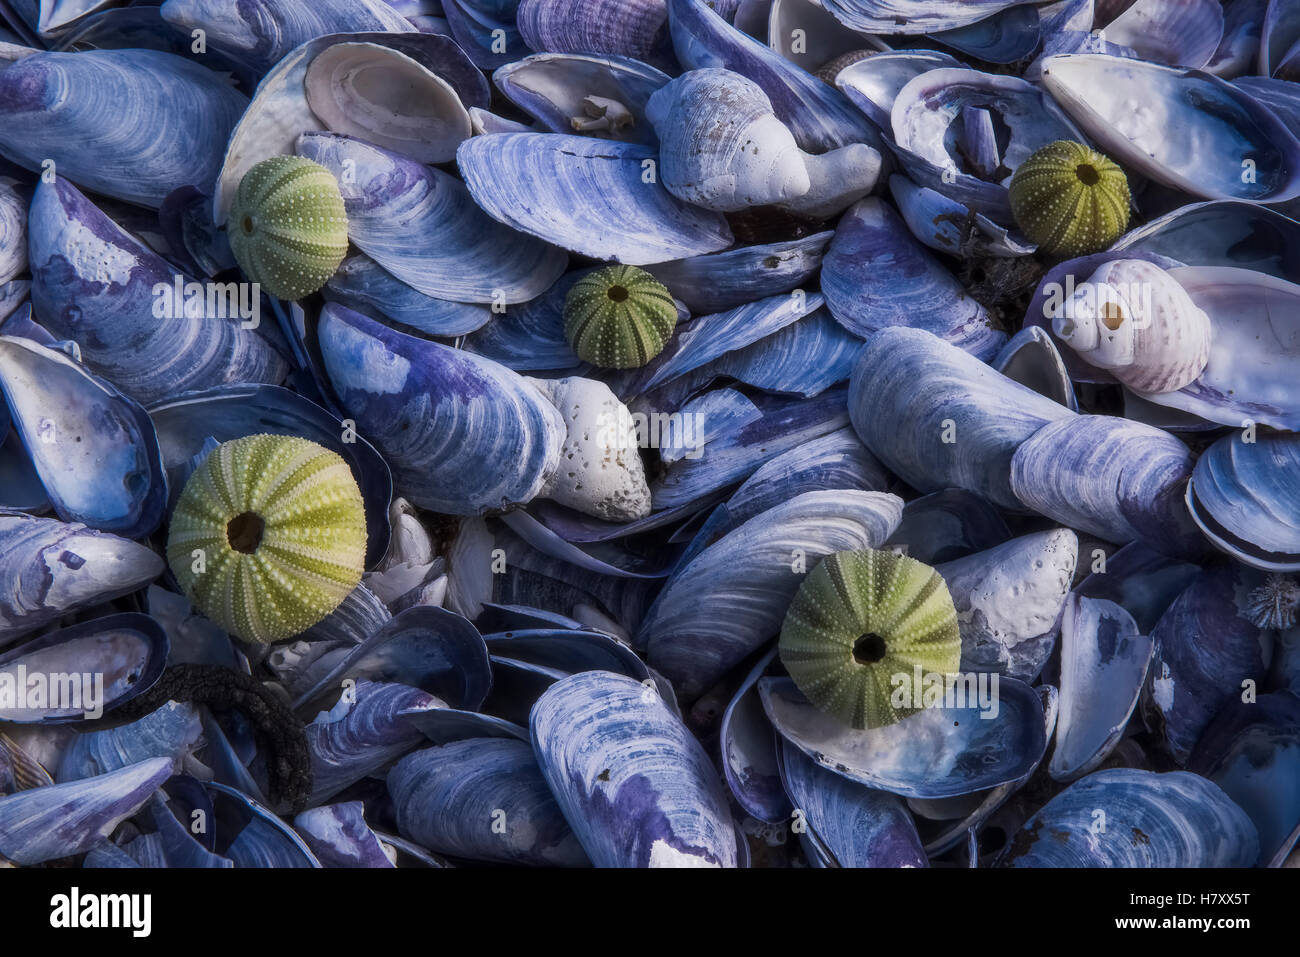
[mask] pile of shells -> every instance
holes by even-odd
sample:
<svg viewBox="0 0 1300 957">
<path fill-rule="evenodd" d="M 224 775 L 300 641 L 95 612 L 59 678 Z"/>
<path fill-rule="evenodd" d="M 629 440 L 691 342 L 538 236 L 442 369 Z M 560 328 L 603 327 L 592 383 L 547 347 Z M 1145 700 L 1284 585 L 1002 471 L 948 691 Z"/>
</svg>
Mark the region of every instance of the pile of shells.
<svg viewBox="0 0 1300 957">
<path fill-rule="evenodd" d="M 0 3 L 0 866 L 170 867 L 743 866 L 767 867 L 1300 866 L 1300 73 L 1300 17 L 1290 0 L 172 0 Z"/>
</svg>

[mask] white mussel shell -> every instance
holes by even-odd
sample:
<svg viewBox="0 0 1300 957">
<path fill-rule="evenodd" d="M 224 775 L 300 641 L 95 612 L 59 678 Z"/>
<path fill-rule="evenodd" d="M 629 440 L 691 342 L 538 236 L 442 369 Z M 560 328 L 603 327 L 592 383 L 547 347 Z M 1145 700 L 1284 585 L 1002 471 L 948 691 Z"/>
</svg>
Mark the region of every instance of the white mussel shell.
<svg viewBox="0 0 1300 957">
<path fill-rule="evenodd" d="M 1171 275 L 1152 263 L 1135 259 L 1107 261 L 1059 307 L 1052 319 L 1055 334 L 1090 364 L 1110 370 L 1120 381 L 1141 393 L 1164 393 L 1176 391 L 1196 380 L 1208 363 L 1212 336 L 1211 320 Z"/>
<path fill-rule="evenodd" d="M 457 146 L 471 135 L 470 116 L 451 85 L 407 55 L 370 43 L 339 43 L 324 50 L 309 63 L 304 80 L 307 103 L 331 131 L 348 134 L 429 164 L 444 163 L 454 159 Z"/>
</svg>

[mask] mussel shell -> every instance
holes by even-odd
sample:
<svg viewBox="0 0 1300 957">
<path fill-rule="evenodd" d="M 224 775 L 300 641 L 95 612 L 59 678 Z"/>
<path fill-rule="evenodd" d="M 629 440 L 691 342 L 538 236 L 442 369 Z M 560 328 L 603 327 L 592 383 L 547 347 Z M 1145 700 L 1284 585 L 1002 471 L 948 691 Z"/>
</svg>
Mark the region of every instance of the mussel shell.
<svg viewBox="0 0 1300 957">
<path fill-rule="evenodd" d="M 764 707 L 777 732 L 820 765 L 854 782 L 909 798 L 944 798 L 967 794 L 1019 779 L 1041 759 L 1047 746 L 1042 702 L 1036 691 L 1016 679 L 1001 678 L 991 700 L 998 710 L 986 720 L 980 707 L 927 707 L 892 725 L 871 730 L 855 730 L 810 704 L 789 678 L 763 678 L 758 684 Z"/>
<path fill-rule="evenodd" d="M 57 173 L 99 193 L 156 209 L 170 192 L 185 185 L 210 190 L 220 169 L 218 155 L 249 101 L 221 76 L 190 60 L 153 50 L 90 50 L 78 53 L 43 52 L 27 56 L 5 69 L 0 77 L 0 153 L 27 169 L 43 172 L 42 163 L 53 159 Z M 88 142 L 96 144 L 92 151 L 82 148 Z"/>
<path fill-rule="evenodd" d="M 281 382 L 288 365 L 268 340 L 228 310 L 232 299 L 220 302 L 218 315 L 190 315 L 187 294 L 183 304 L 175 302 L 175 285 L 193 282 L 115 223 L 67 181 L 61 178 L 37 184 L 29 220 L 33 305 L 40 322 L 58 336 L 78 342 L 87 366 L 128 396 L 146 406 L 186 391 L 233 382 Z M 244 291 L 233 283 L 199 286 L 207 300 L 222 290 L 235 292 L 234 301 L 242 303 Z M 261 305 L 253 298 L 254 311 Z"/>
<path fill-rule="evenodd" d="M 523 40 L 533 50 L 553 52 L 597 54 L 628 57 L 667 68 L 675 65 L 667 25 L 667 11 L 663 0 L 520 0 L 515 23 Z"/>
<path fill-rule="evenodd" d="M 824 5 L 834 16 L 851 29 L 864 33 L 891 35 L 906 35 L 923 34 L 966 27 L 1023 2 L 1023 0 L 964 0 L 960 2 L 934 2 L 930 0 L 825 0 Z"/>
<path fill-rule="evenodd" d="M 877 129 L 861 115 L 841 93 L 785 59 L 781 55 L 730 25 L 703 0 L 667 0 L 673 45 L 680 63 L 687 69 L 721 68 L 731 70 L 747 77 L 759 85 L 770 98 L 775 115 L 790 129 L 801 149 L 818 155 L 854 143 L 865 143 L 882 152 L 884 144 Z"/>
<path fill-rule="evenodd" d="M 95 719 L 146 691 L 157 681 L 166 666 L 169 648 L 168 636 L 154 619 L 144 614 L 125 613 L 83 622 L 46 634 L 0 656 L 0 674 L 7 676 L 10 693 L 21 695 L 22 674 L 41 677 L 47 704 L 37 707 L 19 708 L 20 700 L 12 701 L 10 707 L 0 708 L 0 720 L 16 723 L 40 723 L 55 724 Z M 87 708 L 85 683 L 94 680 L 99 715 Z M 76 704 L 64 699 L 70 693 Z"/>
<path fill-rule="evenodd" d="M 799 287 L 817 273 L 834 232 L 827 231 L 788 241 L 744 247 L 650 266 L 648 271 L 666 285 L 675 297 L 696 315 L 716 313 Z"/>
<path fill-rule="evenodd" d="M 1251 442 L 1244 441 L 1241 434 L 1228 435 L 1218 440 L 1200 457 L 1186 489 L 1186 503 L 1194 520 L 1206 537 L 1217 548 L 1250 565 L 1277 572 L 1300 571 L 1300 494 L 1296 491 L 1300 476 L 1300 437 L 1281 433 L 1260 435 Z"/>
<path fill-rule="evenodd" d="M 298 697 L 299 705 L 335 688 L 345 678 L 402 684 L 421 689 L 453 707 L 478 710 L 491 688 L 491 674 L 486 646 L 476 629 L 462 617 L 444 609 L 430 606 L 414 606 L 398 614 L 376 632 L 354 648 L 309 690 Z"/>
<path fill-rule="evenodd" d="M 1019 446 L 1047 423 L 1074 416 L 1069 409 L 990 369 L 973 356 L 923 330 L 897 327 L 875 333 L 862 351 L 849 385 L 851 420 L 862 442 L 892 471 L 922 493 L 956 487 L 976 492 L 1005 509 L 1020 510 L 1024 507 L 1009 483 L 1011 460 Z M 950 432 L 954 441 L 944 441 Z"/>
<path fill-rule="evenodd" d="M 402 755 L 423 744 L 424 736 L 407 721 L 403 715 L 438 708 L 442 702 L 430 694 L 406 685 L 359 680 L 329 713 L 321 715 L 305 728 L 313 778 L 310 804 L 315 805 L 325 802 L 355 782 L 388 766 Z"/>
<path fill-rule="evenodd" d="M 460 301 L 509 304 L 527 301 L 544 292 L 565 270 L 568 260 L 562 251 L 498 225 L 478 208 L 463 184 L 449 174 L 357 139 L 328 133 L 308 132 L 298 138 L 296 152 L 328 168 L 340 180 L 351 241 L 397 278 L 429 296 Z"/>
<path fill-rule="evenodd" d="M 1006 335 L 992 328 L 985 308 L 972 298 L 957 280 L 911 234 L 900 217 L 879 198 L 870 197 L 857 203 L 842 217 L 823 262 L 821 282 L 831 314 L 852 333 L 864 338 L 883 328 L 902 326 L 926 330 L 980 358 L 989 359 L 1004 345 Z"/>
<path fill-rule="evenodd" d="M 1208 199 L 1240 199 L 1261 202 L 1278 202 L 1300 196 L 1300 142 L 1268 109 L 1232 85 L 1214 76 L 1145 62 L 1093 54 L 1077 54 L 1047 58 L 1042 67 L 1043 83 L 1108 156 L 1165 185 Z M 1233 163 L 1214 160 L 1222 156 L 1234 157 Z"/>
<path fill-rule="evenodd" d="M 371 440 L 393 468 L 396 487 L 415 504 L 449 514 L 475 515 L 528 502 L 539 494 L 557 466 L 566 430 L 561 415 L 543 395 L 508 369 L 484 358 L 394 331 L 347 308 L 330 303 L 323 309 L 318 333 L 325 367 L 344 410 L 356 420 L 357 431 Z"/>
<path fill-rule="evenodd" d="M 1012 536 L 1006 522 L 996 508 L 981 496 L 961 489 L 948 489 L 915 498 L 906 504 L 899 527 L 885 545 L 902 549 L 906 555 L 926 564 L 934 565 L 955 560 L 1007 542 Z"/>
<path fill-rule="evenodd" d="M 300 837 L 282 820 L 256 800 L 230 786 L 213 781 L 204 785 L 212 804 L 209 820 L 215 836 L 215 850 L 232 861 L 237 868 L 318 868 L 322 866 Z"/>
<path fill-rule="evenodd" d="M 159 757 L 128 766 L 110 773 L 76 781 L 23 791 L 0 797 L 0 856 L 20 865 L 30 866 L 87 852 L 105 840 L 119 823 L 135 814 L 172 774 L 172 759 Z"/>
<path fill-rule="evenodd" d="M 914 822 L 905 804 L 897 795 L 867 787 L 825 768 L 787 740 L 779 742 L 781 777 L 795 810 L 803 814 L 812 833 L 822 842 L 835 865 L 840 867 L 867 868 L 927 867 L 928 863 Z"/>
<path fill-rule="evenodd" d="M 1013 837 L 998 861 L 998 866 L 1023 867 L 1249 867 L 1259 854 L 1259 839 L 1254 825 L 1246 815 L 1219 787 L 1201 776 L 1185 772 L 1157 773 L 1126 768 L 1098 771 L 1077 781 L 1033 815 Z"/>
<path fill-rule="evenodd" d="M 844 387 L 835 387 L 808 399 L 801 398 L 763 397 L 757 404 L 762 414 L 756 420 L 739 419 L 726 432 L 712 437 L 704 447 L 702 455 L 694 458 L 682 458 L 671 464 L 663 476 L 652 481 L 651 488 L 655 511 L 696 504 L 702 507 L 713 502 L 704 500 L 721 489 L 750 475 L 767 462 L 812 440 L 836 431 L 848 424 Z"/>
<path fill-rule="evenodd" d="M 1194 751 L 1188 768 L 1216 782 L 1251 818 L 1259 832 L 1261 850 L 1259 866 L 1280 867 L 1300 833 L 1300 703 L 1300 698 L 1289 692 L 1262 695 L 1252 703 L 1230 702 L 1207 728 Z"/>
<path fill-rule="evenodd" d="M 492 76 L 493 82 L 505 97 L 551 132 L 569 134 L 580 132 L 602 139 L 615 139 L 654 146 L 658 139 L 645 117 L 645 105 L 651 95 L 670 81 L 670 76 L 652 66 L 626 56 L 548 52 L 535 54 L 497 69 Z M 587 97 L 611 101 L 626 108 L 631 119 L 628 125 L 620 127 L 616 121 L 604 127 L 588 114 Z M 585 122 L 590 128 L 577 129 Z"/>
<path fill-rule="evenodd" d="M 291 51 L 310 40 L 328 35 L 374 31 L 399 33 L 415 31 L 415 27 L 382 0 L 315 0 L 307 5 L 289 0 L 260 0 L 255 4 L 230 6 L 218 0 L 165 0 L 161 7 L 161 15 L 170 24 L 188 36 L 195 29 L 202 29 L 208 42 L 261 72 L 269 70 Z"/>
<path fill-rule="evenodd" d="M 1202 550 L 1182 496 L 1196 460 L 1180 440 L 1156 428 L 1113 416 L 1076 416 L 1049 423 L 1021 444 L 1011 460 L 1010 485 L 1024 506 L 1071 527 L 1083 530 L 1119 545 L 1139 538 L 1156 549 L 1175 556 L 1196 555 Z"/>
<path fill-rule="evenodd" d="M 56 774 L 57 780 L 64 782 L 81 779 L 117 770 L 123 767 L 156 757 L 169 757 L 179 766 L 184 756 L 196 747 L 202 734 L 202 725 L 196 708 L 189 704 L 170 701 L 143 717 L 115 728 L 78 734 L 62 754 Z"/>
<path fill-rule="evenodd" d="M 948 54 L 929 50 L 903 50 L 872 55 L 844 68 L 835 78 L 835 85 L 863 112 L 882 129 L 892 134 L 891 117 L 894 103 L 900 91 L 915 77 L 934 69 L 962 66 L 959 62 Z"/>
<path fill-rule="evenodd" d="M 367 531 L 366 567 L 374 567 L 383 557 L 389 545 L 389 504 L 392 497 L 392 480 L 387 464 L 371 444 L 329 412 L 296 392 L 274 385 L 227 385 L 185 393 L 182 397 L 164 399 L 149 409 L 173 490 L 178 492 L 188 474 L 189 464 L 209 437 L 221 442 L 258 434 L 290 435 L 305 438 L 337 453 L 349 463 L 365 503 Z"/>
<path fill-rule="evenodd" d="M 77 524 L 19 514 L 0 514 L 0 592 L 6 596 L 0 607 L 0 647 L 71 612 L 109 601 L 138 589 L 158 576 L 166 566 L 162 557 L 145 546 Z"/>
<path fill-rule="evenodd" d="M 457 160 L 464 180 L 476 202 L 496 220 L 569 250 L 594 258 L 644 266 L 719 251 L 732 245 L 733 235 L 720 214 L 691 206 L 677 199 L 658 182 L 656 153 L 642 145 L 555 134 L 505 133 L 473 137 L 459 148 Z M 513 171 L 509 178 L 499 175 L 504 168 Z"/>
<path fill-rule="evenodd" d="M 276 156 L 293 154 L 295 142 L 301 133 L 327 128 L 309 106 L 304 84 L 308 69 L 317 54 L 338 43 L 365 43 L 384 47 L 413 60 L 452 86 L 465 106 L 487 107 L 490 93 L 486 80 L 451 38 L 433 33 L 341 33 L 309 40 L 284 55 L 259 85 L 252 102 L 230 135 L 213 195 L 213 217 L 218 227 L 224 223 L 243 175 L 260 161 Z M 398 83 L 384 92 L 397 98 L 394 106 L 400 106 L 402 89 Z"/>
<path fill-rule="evenodd" d="M 1206 569 L 1176 598 L 1150 632 L 1157 646 L 1143 690 L 1141 702 L 1144 719 L 1168 753 L 1180 764 L 1185 764 L 1195 744 L 1217 713 L 1233 699 L 1243 694 L 1248 681 L 1259 689 L 1265 682 L 1273 648 L 1273 634 L 1250 621 L 1244 609 L 1246 595 L 1259 577 L 1237 564 Z"/>
<path fill-rule="evenodd" d="M 804 492 L 835 490 L 885 491 L 891 483 L 884 467 L 867 451 L 849 428 L 842 428 L 804 443 L 769 460 L 761 466 L 722 504 L 716 507 L 692 538 L 688 547 L 677 561 L 682 568 L 704 549 L 718 541 L 725 535 L 757 515 Z"/>
<path fill-rule="evenodd" d="M 49 500 L 61 518 L 134 539 L 148 535 L 161 523 L 168 496 L 167 484 L 154 427 L 143 408 L 63 354 L 23 339 L 0 335 L 0 389 Z"/>
<path fill-rule="evenodd" d="M 736 836 L 724 789 L 706 752 L 655 691 L 627 677 L 606 672 L 586 672 L 564 678 L 550 687 L 533 706 L 529 728 L 542 774 L 592 863 L 598 867 L 737 866 Z"/>
<path fill-rule="evenodd" d="M 364 804 L 360 801 L 349 801 L 333 805 L 326 805 L 303 812 L 294 819 L 294 828 L 324 867 L 359 867 L 387 869 L 395 866 L 385 853 L 381 840 L 367 824 L 364 817 Z"/>
<path fill-rule="evenodd" d="M 587 858 L 546 784 L 529 743 L 511 738 L 484 738 L 451 742 L 414 752 L 401 760 L 389 771 L 387 779 L 400 832 L 433 851 L 469 860 L 538 866 L 584 866 Z"/>
<path fill-rule="evenodd" d="M 773 647 L 760 658 L 742 681 L 724 710 L 718 733 L 723 775 L 734 798 L 745 812 L 761 821 L 773 824 L 783 823 L 789 819 L 793 807 L 781 780 L 778 758 L 778 739 L 764 711 L 757 690 L 757 683 L 777 655 Z"/>
<path fill-rule="evenodd" d="M 1055 780 L 1069 781 L 1097 768 L 1119 741 L 1136 706 L 1154 650 L 1153 639 L 1139 633 L 1138 626 L 1126 610 L 1113 602 L 1072 595 L 1062 616 L 1061 641 L 1060 715 L 1056 730 L 1056 743 L 1048 771 Z"/>
</svg>

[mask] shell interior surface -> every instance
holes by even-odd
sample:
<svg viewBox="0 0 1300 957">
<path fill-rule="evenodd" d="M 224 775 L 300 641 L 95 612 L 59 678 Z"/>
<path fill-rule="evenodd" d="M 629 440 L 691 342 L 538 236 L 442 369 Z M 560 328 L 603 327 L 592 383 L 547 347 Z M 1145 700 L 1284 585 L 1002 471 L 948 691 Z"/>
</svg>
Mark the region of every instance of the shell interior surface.
<svg viewBox="0 0 1300 957">
<path fill-rule="evenodd" d="M 858 728 L 873 728 L 898 721 L 916 709 L 895 707 L 890 700 L 897 685 L 891 676 L 904 674 L 910 680 L 917 666 L 926 675 L 957 672 L 961 649 L 956 610 L 943 580 L 935 570 L 911 558 L 871 549 L 833 553 L 814 568 L 796 594 L 783 624 L 780 641 L 781 659 L 799 687 L 814 703 Z"/>
<path fill-rule="evenodd" d="M 1018 167 L 1009 185 L 1011 208 L 1016 221 L 1027 237 L 1048 254 L 1068 258 L 1096 252 L 1109 246 L 1124 232 L 1128 225 L 1130 194 L 1127 179 L 1122 169 L 1106 156 L 1080 143 L 1062 140 L 1043 146 Z"/>
<path fill-rule="evenodd" d="M 366 545 L 364 506 L 352 472 L 343 458 L 309 441 L 286 436 L 255 435 L 223 443 L 211 452 L 183 489 L 172 517 L 167 550 L 172 571 L 200 610 L 230 632 L 246 640 L 268 643 L 294 636 L 327 616 L 360 581 Z"/>
<path fill-rule="evenodd" d="M 296 300 L 319 290 L 339 266 L 347 252 L 347 217 L 338 184 L 329 170 L 306 158 L 285 156 L 265 160 L 248 171 L 242 179 L 232 207 L 228 235 L 234 257 L 249 277 L 265 286 L 269 293 L 285 300 Z"/>
<path fill-rule="evenodd" d="M 565 334 L 578 357 L 602 368 L 637 368 L 643 366 L 661 352 L 677 323 L 677 309 L 667 288 L 646 271 L 636 267 L 615 265 L 589 274 L 573 285 L 564 301 Z"/>
</svg>

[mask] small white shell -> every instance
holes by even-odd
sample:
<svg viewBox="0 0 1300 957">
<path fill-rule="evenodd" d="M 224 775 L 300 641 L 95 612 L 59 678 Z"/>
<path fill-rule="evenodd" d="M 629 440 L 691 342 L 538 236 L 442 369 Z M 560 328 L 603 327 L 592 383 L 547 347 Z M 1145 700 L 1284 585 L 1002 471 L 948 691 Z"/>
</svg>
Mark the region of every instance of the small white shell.
<svg viewBox="0 0 1300 957">
<path fill-rule="evenodd" d="M 1089 364 L 1112 371 L 1116 378 L 1139 393 L 1157 394 L 1177 391 L 1197 379 L 1208 363 L 1212 332 L 1209 316 L 1196 305 L 1181 285 L 1162 269 L 1146 261 L 1121 259 L 1105 263 L 1085 282 L 1067 294 L 1053 314 L 1053 328 L 1057 336 Z"/>
<path fill-rule="evenodd" d="M 577 377 L 553 380 L 528 379 L 559 409 L 568 430 L 561 450 L 560 463 L 542 495 L 569 507 L 610 522 L 625 522 L 645 517 L 651 511 L 651 497 L 640 454 L 633 416 L 603 382 Z"/>
<path fill-rule="evenodd" d="M 664 186 L 680 199 L 714 211 L 728 212 L 759 205 L 788 202 L 807 194 L 812 184 L 802 153 L 789 129 L 774 115 L 770 99 L 756 83 L 738 74 L 720 68 L 689 71 L 654 93 L 648 101 L 646 113 L 660 140 L 661 175 Z"/>
</svg>

